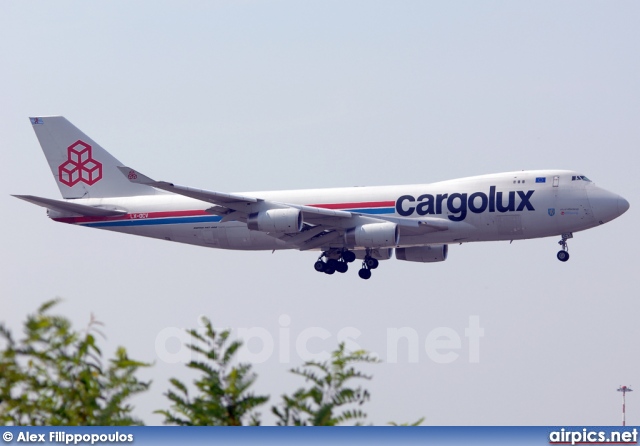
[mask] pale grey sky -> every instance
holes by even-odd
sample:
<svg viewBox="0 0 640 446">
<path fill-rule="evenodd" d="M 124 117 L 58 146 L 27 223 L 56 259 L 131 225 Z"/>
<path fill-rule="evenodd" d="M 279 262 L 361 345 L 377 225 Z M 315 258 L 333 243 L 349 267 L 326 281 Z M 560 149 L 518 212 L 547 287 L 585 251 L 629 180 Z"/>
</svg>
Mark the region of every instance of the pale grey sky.
<svg viewBox="0 0 640 446">
<path fill-rule="evenodd" d="M 371 401 L 367 406 L 370 422 L 412 421 L 424 416 L 428 425 L 603 425 L 620 423 L 620 384 L 640 386 L 638 303 L 638 179 L 640 126 L 640 4 L 631 1 L 503 2 L 295 2 L 291 1 L 193 2 L 5 2 L 0 3 L 1 106 L 0 111 L 0 202 L 5 214 L 1 229 L 3 290 L 0 320 L 18 331 L 27 313 L 55 295 L 66 299 L 57 309 L 82 327 L 92 311 L 106 326 L 105 354 L 111 355 L 118 344 L 126 346 L 133 357 L 156 363 L 144 376 L 155 380 L 149 392 L 135 401 L 137 415 L 155 425 L 162 419 L 151 411 L 168 406 L 163 394 L 172 375 L 189 380 L 183 365 L 164 362 L 156 347 L 157 336 L 177 328 L 197 327 L 200 314 L 234 330 L 262 326 L 275 339 L 274 355 L 254 367 L 259 375 L 257 391 L 272 394 L 272 402 L 303 383 L 285 371 L 302 363 L 294 341 L 317 326 L 330 338 L 309 341 L 310 351 L 332 350 L 340 330 L 351 327 L 362 333 L 355 342 L 387 359 L 387 329 L 409 327 L 421 340 L 417 363 L 409 363 L 406 346 L 398 351 L 398 362 L 372 366 Z M 447 262 L 428 265 L 388 260 L 365 283 L 354 272 L 329 277 L 312 271 L 316 253 L 218 251 L 49 222 L 43 210 L 8 195 L 29 194 L 58 198 L 57 190 L 27 116 L 62 114 L 124 162 L 153 177 L 205 189 L 236 191 L 421 183 L 480 174 L 523 169 L 562 168 L 578 170 L 600 185 L 627 198 L 632 206 L 620 219 L 574 236 L 569 263 L 556 261 L 557 239 L 451 246 Z M 423 348 L 428 335 L 441 326 L 461 336 L 459 358 L 445 365 L 432 360 Z M 465 328 L 476 315 L 484 331 L 477 363 L 470 363 Z M 627 399 L 627 423 L 640 423 L 640 394 Z M 280 361 L 280 341 L 289 346 L 290 363 Z M 290 343 L 282 342 L 282 322 L 288 315 Z M 248 347 L 259 353 L 262 344 L 254 339 Z M 266 408 L 264 422 L 274 421 Z"/>
</svg>

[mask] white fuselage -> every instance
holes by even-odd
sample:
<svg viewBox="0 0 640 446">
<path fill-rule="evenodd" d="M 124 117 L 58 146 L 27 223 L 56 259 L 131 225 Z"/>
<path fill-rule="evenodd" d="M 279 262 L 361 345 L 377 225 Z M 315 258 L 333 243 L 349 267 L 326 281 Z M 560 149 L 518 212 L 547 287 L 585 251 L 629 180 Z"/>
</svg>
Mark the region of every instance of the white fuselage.
<svg viewBox="0 0 640 446">
<path fill-rule="evenodd" d="M 513 240 L 552 236 L 584 230 L 607 222 L 622 214 L 628 207 L 628 203 L 617 195 L 600 188 L 576 172 L 555 170 L 540 170 L 504 173 L 471 177 L 428 184 L 397 186 L 360 187 L 260 192 L 248 192 L 241 195 L 257 197 L 269 201 L 343 210 L 373 216 L 377 215 L 438 219 L 448 226 L 448 230 L 419 235 L 401 235 L 398 247 L 482 241 Z M 245 223 L 237 221 L 222 221 L 222 217 L 207 212 L 211 205 L 205 202 L 174 194 L 158 191 L 156 195 L 94 199 L 77 199 L 72 202 L 93 206 L 112 207 L 126 211 L 126 215 L 115 217 L 63 217 L 50 213 L 53 220 L 178 242 L 225 249 L 248 250 L 288 249 L 293 246 L 265 232 L 249 230 Z M 339 239 L 319 248 L 339 247 L 343 242 Z"/>
</svg>

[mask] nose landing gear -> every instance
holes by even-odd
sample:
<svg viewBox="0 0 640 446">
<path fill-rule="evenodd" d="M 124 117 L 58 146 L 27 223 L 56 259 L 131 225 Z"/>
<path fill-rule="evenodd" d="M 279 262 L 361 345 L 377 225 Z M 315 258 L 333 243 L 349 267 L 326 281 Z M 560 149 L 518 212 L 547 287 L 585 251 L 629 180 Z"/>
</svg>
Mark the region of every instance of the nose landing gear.
<svg viewBox="0 0 640 446">
<path fill-rule="evenodd" d="M 572 233 L 564 233 L 563 235 L 562 233 L 562 239 L 557 243 L 563 248 L 557 253 L 557 257 L 560 261 L 564 262 L 568 261 L 570 257 L 569 253 L 567 240 L 573 237 Z"/>
</svg>

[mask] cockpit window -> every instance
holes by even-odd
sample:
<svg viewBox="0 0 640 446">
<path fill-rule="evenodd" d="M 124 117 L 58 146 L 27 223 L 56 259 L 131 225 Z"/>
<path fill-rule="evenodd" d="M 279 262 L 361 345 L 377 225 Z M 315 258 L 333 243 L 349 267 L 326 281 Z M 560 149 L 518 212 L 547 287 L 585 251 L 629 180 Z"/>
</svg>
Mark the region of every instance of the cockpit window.
<svg viewBox="0 0 640 446">
<path fill-rule="evenodd" d="M 581 175 L 579 176 L 572 176 L 572 181 L 585 181 L 590 182 L 592 181 L 585 176 Z"/>
</svg>

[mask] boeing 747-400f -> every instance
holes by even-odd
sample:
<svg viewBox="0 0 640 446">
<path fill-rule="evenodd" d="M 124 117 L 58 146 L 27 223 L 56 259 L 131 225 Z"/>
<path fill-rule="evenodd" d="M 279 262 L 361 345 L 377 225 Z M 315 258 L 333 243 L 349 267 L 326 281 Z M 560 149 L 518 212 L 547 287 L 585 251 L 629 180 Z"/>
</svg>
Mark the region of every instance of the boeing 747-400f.
<svg viewBox="0 0 640 446">
<path fill-rule="evenodd" d="M 54 221 L 215 248 L 239 250 L 319 250 L 321 254 L 314 265 L 315 270 L 327 274 L 344 273 L 355 259 L 363 260 L 358 276 L 367 280 L 381 260 L 389 259 L 394 249 L 397 260 L 425 263 L 443 261 L 447 258 L 448 244 L 487 241 L 514 240 L 561 236 L 558 258 L 562 263 L 569 259 L 567 241 L 576 232 L 599 226 L 620 216 L 630 207 L 627 199 L 598 187 L 581 173 L 564 170 L 521 171 L 477 176 L 428 184 L 231 193 L 197 189 L 154 180 L 123 164 L 62 116 L 29 118 L 64 199 L 58 200 L 27 195 L 16 197 L 48 209 L 48 216 Z"/>
</svg>

